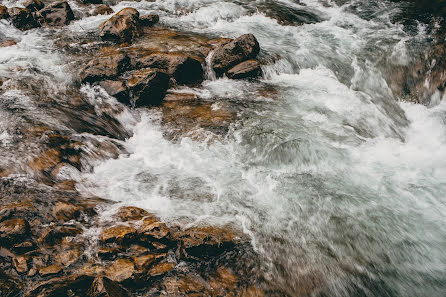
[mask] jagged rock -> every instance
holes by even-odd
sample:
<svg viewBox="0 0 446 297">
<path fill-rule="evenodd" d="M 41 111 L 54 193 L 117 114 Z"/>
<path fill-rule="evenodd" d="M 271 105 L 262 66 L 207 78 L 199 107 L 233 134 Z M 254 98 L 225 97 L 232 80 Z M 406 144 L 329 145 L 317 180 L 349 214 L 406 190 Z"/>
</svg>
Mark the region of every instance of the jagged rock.
<svg viewBox="0 0 446 297">
<path fill-rule="evenodd" d="M 117 80 L 106 80 L 98 83 L 109 95 L 114 97 L 120 101 L 125 102 L 129 97 L 128 89 L 127 88 L 125 82 Z"/>
<path fill-rule="evenodd" d="M 29 163 L 29 167 L 34 170 L 37 171 L 49 171 L 58 164 L 61 160 L 61 154 L 60 150 L 54 149 L 50 149 L 46 151 Z"/>
<path fill-rule="evenodd" d="M 78 235 L 83 233 L 83 230 L 79 228 L 75 227 L 63 226 L 59 226 L 57 227 L 46 231 L 41 235 L 37 241 L 42 244 L 46 244 L 51 246 L 61 242 L 62 239 L 66 237 L 74 237 Z"/>
<path fill-rule="evenodd" d="M 155 14 L 151 14 L 147 15 L 140 17 L 140 22 L 142 26 L 152 26 L 158 23 L 159 21 L 159 15 Z"/>
<path fill-rule="evenodd" d="M 90 287 L 94 279 L 92 276 L 84 275 L 71 275 L 73 276 L 52 278 L 46 281 L 38 283 L 25 292 L 24 297 L 50 297 L 73 296 L 86 296 L 87 291 Z"/>
<path fill-rule="evenodd" d="M 127 81 L 127 85 L 130 91 L 133 95 L 132 99 L 136 106 L 142 106 L 159 105 L 162 101 L 165 95 L 168 88 L 169 82 L 169 75 L 162 71 L 150 69 L 142 69 L 136 71 L 131 74 Z"/>
<path fill-rule="evenodd" d="M 120 74 L 130 69 L 131 65 L 130 63 L 130 59 L 126 54 L 115 53 L 93 59 L 81 70 L 80 74 L 80 78 L 82 83 L 91 83 L 103 80 L 114 78 Z"/>
<path fill-rule="evenodd" d="M 135 276 L 136 271 L 135 266 L 132 260 L 128 259 L 118 259 L 112 264 L 106 268 L 105 273 L 111 280 L 118 282 L 123 282 L 128 281 L 134 278 Z"/>
<path fill-rule="evenodd" d="M 150 270 L 149 268 L 148 274 L 152 276 L 159 276 L 167 273 L 175 268 L 175 265 L 172 263 L 167 262 L 163 262 L 156 265 L 154 265 Z"/>
<path fill-rule="evenodd" d="M 109 7 L 110 6 L 104 4 L 100 4 L 95 7 L 92 13 L 93 16 L 100 15 L 106 15 L 114 13 L 113 9 Z"/>
<path fill-rule="evenodd" d="M 61 1 L 63 2 L 58 2 L 54 3 L 39 11 L 39 13 L 43 18 L 45 25 L 50 26 L 62 26 L 67 25 L 74 19 L 74 15 L 69 4 L 65 1 Z"/>
<path fill-rule="evenodd" d="M 140 239 L 144 241 L 145 240 L 150 241 L 154 239 L 158 240 L 165 239 L 169 234 L 169 229 L 164 223 L 156 221 L 155 222 L 153 218 L 147 218 L 145 219 L 144 219 L 142 224 L 138 230 L 138 234 L 140 235 Z"/>
<path fill-rule="evenodd" d="M 253 78 L 258 77 L 261 73 L 261 69 L 259 61 L 252 59 L 251 59 L 238 64 L 227 71 L 226 74 L 227 77 L 232 79 L 236 79 Z"/>
<path fill-rule="evenodd" d="M 115 258 L 120 251 L 120 249 L 118 248 L 113 248 L 103 247 L 98 249 L 97 254 L 100 259 L 106 260 L 110 260 Z"/>
<path fill-rule="evenodd" d="M 22 274 L 28 272 L 29 269 L 28 264 L 29 256 L 16 256 L 18 257 L 14 257 L 13 261 L 14 267 L 19 274 Z"/>
<path fill-rule="evenodd" d="M 166 279 L 163 283 L 163 286 L 168 294 L 171 295 L 176 296 L 180 294 L 183 296 L 183 294 L 187 296 L 195 296 L 196 293 L 204 292 L 206 288 L 206 284 L 205 284 L 204 280 L 196 276 L 190 275 L 186 275 L 179 278 L 174 277 Z M 206 295 L 211 295 L 209 291 Z M 203 295 L 197 295 L 200 296 L 205 296 Z"/>
<path fill-rule="evenodd" d="M 24 254 L 30 251 L 35 250 L 36 247 L 34 242 L 30 241 L 25 241 L 13 245 L 11 248 L 11 249 L 14 253 L 19 254 L 19 255 Z"/>
<path fill-rule="evenodd" d="M 297 25 L 310 24 L 317 23 L 323 21 L 323 18 L 319 16 L 315 13 L 307 9 L 303 8 L 297 8 L 286 5 L 280 2 L 274 1 L 265 1 L 255 7 L 259 12 L 263 13 L 267 16 L 277 20 L 279 24 L 286 25 Z"/>
<path fill-rule="evenodd" d="M 145 255 L 134 257 L 133 260 L 138 271 L 143 271 L 147 269 L 158 259 L 158 255 L 157 255 L 147 254 L 149 255 Z"/>
<path fill-rule="evenodd" d="M 139 13 L 136 9 L 130 8 L 124 8 L 100 26 L 101 31 L 100 36 L 103 40 L 118 42 L 130 42 L 141 34 L 140 24 L 139 17 Z"/>
<path fill-rule="evenodd" d="M 60 266 L 56 265 L 49 265 L 51 266 L 44 267 L 40 269 L 39 270 L 39 275 L 43 277 L 51 275 L 55 275 L 59 274 L 62 270 L 62 269 Z"/>
<path fill-rule="evenodd" d="M 12 7 L 7 10 L 8 15 L 10 20 L 15 27 L 23 31 L 28 30 L 34 28 L 40 27 L 39 23 L 35 18 L 30 10 L 26 8 Z"/>
<path fill-rule="evenodd" d="M 0 206 L 0 221 L 2 221 L 12 216 L 13 215 L 17 217 L 18 216 L 23 217 L 27 215 L 32 215 L 36 213 L 36 209 L 33 204 L 29 201 L 23 201 L 19 202 L 16 202 Z"/>
<path fill-rule="evenodd" d="M 260 51 L 260 47 L 258 42 L 254 35 L 250 34 L 245 34 L 230 42 L 220 46 L 216 49 L 212 57 L 211 62 L 212 67 L 218 76 L 220 76 L 225 72 L 236 65 L 242 62 L 250 59 L 254 59 Z"/>
<path fill-rule="evenodd" d="M 9 17 L 8 10 L 6 6 L 2 5 L 0 5 L 0 20 L 3 19 L 8 19 Z"/>
<path fill-rule="evenodd" d="M 145 217 L 151 215 L 145 210 L 137 207 L 125 206 L 118 209 L 117 216 L 123 221 L 128 221 L 139 220 Z"/>
<path fill-rule="evenodd" d="M 65 250 L 58 254 L 55 258 L 56 262 L 60 265 L 64 267 L 67 267 L 74 263 L 78 262 L 80 259 L 82 255 L 82 250 L 78 248 L 74 248 L 76 249 Z"/>
<path fill-rule="evenodd" d="M 80 207 L 68 202 L 57 202 L 54 206 L 52 210 L 52 213 L 55 218 L 60 221 L 67 221 L 78 218 L 81 213 L 81 207 Z"/>
<path fill-rule="evenodd" d="M 162 53 L 156 53 L 136 59 L 136 68 L 155 68 L 164 70 L 175 79 L 176 83 L 180 85 L 184 84 L 189 85 L 194 85 L 199 83 L 203 80 L 204 72 L 201 62 L 196 58 L 184 54 Z"/>
<path fill-rule="evenodd" d="M 42 1 L 38 0 L 26 0 L 23 4 L 24 7 L 28 9 L 32 12 L 35 12 L 40 10 L 44 8 L 45 4 Z"/>
<path fill-rule="evenodd" d="M 18 219 L 14 219 L 6 220 L 0 223 L 0 245 L 4 245 L 9 246 L 20 241 L 24 239 L 29 235 L 30 231 L 30 226 L 27 220 L 21 218 Z"/>
<path fill-rule="evenodd" d="M 104 243 L 110 243 L 112 242 L 120 244 L 126 244 L 133 240 L 136 235 L 136 229 L 132 227 L 128 226 L 115 226 L 104 230 L 101 235 L 101 241 Z"/>
<path fill-rule="evenodd" d="M 94 281 L 87 293 L 88 297 L 129 297 L 131 296 L 129 292 L 117 283 L 106 277 L 97 277 Z"/>
</svg>

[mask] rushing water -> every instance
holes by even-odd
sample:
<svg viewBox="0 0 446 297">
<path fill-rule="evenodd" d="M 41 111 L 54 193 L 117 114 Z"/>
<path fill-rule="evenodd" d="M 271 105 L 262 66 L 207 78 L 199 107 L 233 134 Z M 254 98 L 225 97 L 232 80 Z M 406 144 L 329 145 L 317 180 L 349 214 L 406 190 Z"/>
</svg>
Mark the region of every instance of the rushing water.
<svg viewBox="0 0 446 297">
<path fill-rule="evenodd" d="M 123 110 L 118 118 L 133 136 L 120 143 L 126 150 L 119 158 L 98 162 L 92 172 L 77 176 L 79 190 L 130 205 L 140 206 L 156 213 L 169 222 L 181 221 L 187 224 L 231 225 L 248 234 L 261 260 L 259 275 L 274 289 L 295 297 L 308 294 L 334 296 L 446 296 L 446 100 L 430 107 L 398 102 L 386 82 L 382 69 L 410 63 L 410 42 L 425 38 L 421 24 L 416 33 L 405 31 L 401 25 L 392 23 L 392 16 L 400 9 L 396 3 L 381 1 L 276 1 L 285 5 L 310 10 L 322 18 L 322 22 L 297 26 L 285 26 L 257 11 L 256 6 L 263 1 L 166 0 L 153 2 L 119 2 L 113 7 L 115 11 L 130 6 L 142 11 L 159 13 L 162 24 L 186 31 L 217 37 L 235 37 L 251 31 L 258 39 L 265 59 L 273 62 L 263 67 L 264 76 L 260 82 L 234 81 L 226 79 L 206 80 L 199 89 L 190 89 L 219 108 L 219 103 L 237 106 L 238 113 L 226 136 L 206 141 L 199 141 L 186 137 L 174 142 L 165 138 L 159 112 L 155 110 Z M 51 33 L 45 30 L 22 33 L 1 22 L 1 34 L 21 39 L 15 47 L 0 49 L 0 75 L 11 77 L 11 66 L 32 66 L 56 93 L 70 82 L 69 67 L 61 54 L 56 54 L 51 43 Z M 63 124 L 36 111 L 25 95 L 17 91 L 8 91 L 2 100 L 17 100 L 26 113 L 45 123 Z M 97 16 L 76 21 L 66 29 L 74 34 L 96 27 L 107 16 Z M 0 141 L 7 148 L 13 113 L 2 108 Z M 84 87 L 92 102 L 117 106 L 116 102 L 96 89 Z M 265 87 L 275 91 L 259 93 Z"/>
</svg>

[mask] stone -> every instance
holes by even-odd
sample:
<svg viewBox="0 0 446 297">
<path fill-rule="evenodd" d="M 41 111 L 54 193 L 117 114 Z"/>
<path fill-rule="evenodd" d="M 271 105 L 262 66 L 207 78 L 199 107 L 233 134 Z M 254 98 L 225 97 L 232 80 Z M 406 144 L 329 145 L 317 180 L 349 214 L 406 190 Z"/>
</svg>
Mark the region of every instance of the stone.
<svg viewBox="0 0 446 297">
<path fill-rule="evenodd" d="M 74 248 L 76 249 L 65 250 L 60 253 L 56 255 L 55 259 L 57 263 L 58 264 L 64 267 L 67 267 L 79 261 L 82 255 L 82 250 L 78 248 Z"/>
<path fill-rule="evenodd" d="M 81 70 L 80 74 L 80 78 L 82 83 L 92 83 L 98 81 L 114 78 L 131 68 L 130 59 L 127 55 L 119 53 L 114 53 L 106 55 L 95 58 L 88 62 L 86 66 Z"/>
<path fill-rule="evenodd" d="M 84 4 L 102 4 L 103 2 L 103 0 L 82 0 L 80 1 Z"/>
<path fill-rule="evenodd" d="M 24 7 L 28 9 L 32 12 L 35 12 L 40 10 L 44 8 L 45 4 L 40 0 L 26 0 L 23 4 Z"/>
<path fill-rule="evenodd" d="M 87 293 L 88 297 L 131 297 L 130 293 L 124 288 L 117 283 L 106 277 L 99 277 L 95 279 Z"/>
<path fill-rule="evenodd" d="M 49 149 L 44 152 L 28 164 L 30 168 L 36 171 L 44 171 L 48 172 L 49 171 L 58 164 L 61 160 L 61 153 L 59 150 L 55 149 Z"/>
<path fill-rule="evenodd" d="M 117 248 L 113 248 L 103 247 L 98 249 L 97 254 L 100 259 L 107 260 L 111 260 L 115 258 L 118 254 L 120 251 L 121 250 Z"/>
<path fill-rule="evenodd" d="M 59 243 L 66 237 L 74 237 L 78 235 L 83 233 L 83 230 L 79 228 L 75 227 L 65 226 L 59 226 L 53 229 L 49 229 L 42 233 L 42 234 L 37 241 L 42 244 L 46 244 L 52 246 Z"/>
<path fill-rule="evenodd" d="M 155 14 L 151 14 L 147 15 L 140 17 L 140 22 L 142 26 L 152 26 L 158 23 L 159 21 L 159 15 Z"/>
<path fill-rule="evenodd" d="M 34 242 L 30 241 L 24 241 L 13 245 L 11 248 L 11 249 L 14 253 L 19 254 L 19 255 L 24 254 L 30 251 L 35 250 L 36 246 L 35 246 Z"/>
<path fill-rule="evenodd" d="M 127 103 L 133 103 L 137 106 L 154 106 L 159 105 L 162 101 L 165 95 L 168 88 L 169 82 L 169 75 L 162 71 L 150 69 L 143 69 L 135 71 L 131 74 L 127 81 L 127 85 L 130 91 L 133 95 L 132 101 Z"/>
<path fill-rule="evenodd" d="M 19 274 L 23 274 L 29 271 L 28 263 L 29 257 L 25 256 L 16 256 L 18 257 L 14 257 L 13 262 L 14 267 Z"/>
<path fill-rule="evenodd" d="M 74 14 L 69 5 L 66 1 L 56 2 L 39 11 L 39 14 L 43 17 L 44 25 L 49 26 L 61 26 L 68 25 L 74 18 Z"/>
<path fill-rule="evenodd" d="M 87 296 L 87 292 L 91 285 L 95 277 L 79 274 L 69 276 L 65 277 L 55 277 L 45 281 L 39 282 L 28 289 L 23 296 L 28 297 L 48 297 L 71 296 Z"/>
<path fill-rule="evenodd" d="M 6 6 L 2 5 L 0 5 L 0 20 L 3 19 L 8 19 L 9 17 L 8 10 Z"/>
<path fill-rule="evenodd" d="M 250 59 L 254 59 L 258 54 L 260 50 L 259 44 L 256 38 L 251 34 L 245 34 L 230 42 L 220 46 L 213 53 L 211 61 L 211 65 L 217 76 L 220 76 L 228 70 L 238 64 L 242 62 Z"/>
<path fill-rule="evenodd" d="M 28 30 L 34 28 L 40 27 L 39 23 L 35 18 L 30 10 L 26 8 L 12 7 L 7 10 L 8 15 L 11 22 L 15 27 L 23 31 Z"/>
<path fill-rule="evenodd" d="M 111 9 L 108 5 L 102 4 L 98 4 L 100 5 L 95 6 L 94 11 L 93 9 L 92 14 L 93 16 L 100 15 L 106 15 L 113 14 L 114 12 L 112 8 Z"/>
<path fill-rule="evenodd" d="M 261 69 L 259 61 L 252 59 L 251 59 L 238 64 L 230 69 L 225 73 L 228 78 L 235 79 L 255 78 L 258 77 L 261 73 Z"/>
<path fill-rule="evenodd" d="M 75 182 L 72 180 L 66 180 L 61 182 L 60 182 L 53 185 L 54 188 L 59 190 L 68 191 L 74 191 L 76 190 L 75 186 Z"/>
<path fill-rule="evenodd" d="M 3 205 L 0 205 L 0 221 L 2 221 L 6 219 L 11 217 L 13 215 L 17 217 L 24 217 L 28 215 L 35 215 L 37 210 L 35 206 L 29 201 L 21 201 Z"/>
<path fill-rule="evenodd" d="M 119 101 L 123 102 L 128 101 L 129 95 L 128 89 L 127 88 L 125 82 L 117 80 L 106 80 L 98 83 L 109 95 L 114 97 Z"/>
<path fill-rule="evenodd" d="M 132 227 L 128 226 L 122 226 L 115 226 L 104 230 L 101 235 L 101 241 L 104 243 L 112 243 L 112 242 L 120 244 L 126 244 L 133 240 L 136 235 L 136 229 Z"/>
<path fill-rule="evenodd" d="M 318 15 L 314 12 L 304 8 L 297 8 L 286 5 L 281 2 L 273 1 L 265 1 L 255 7 L 259 12 L 265 14 L 265 15 L 278 21 L 279 24 L 284 25 L 289 25 L 293 26 L 307 24 L 312 24 L 320 22 L 324 20 L 321 16 Z"/>
<path fill-rule="evenodd" d="M 117 259 L 114 263 L 108 266 L 105 271 L 106 276 L 112 280 L 120 283 L 123 282 L 131 280 L 134 276 L 135 271 L 135 266 L 132 260 L 128 259 Z"/>
<path fill-rule="evenodd" d="M 13 40 L 7 40 L 0 42 L 0 48 L 3 47 L 7 47 L 12 46 L 18 44 Z"/>
<path fill-rule="evenodd" d="M 173 79 L 174 77 L 176 83 L 180 85 L 196 85 L 203 81 L 204 73 L 203 67 L 199 59 L 185 54 L 165 53 L 156 53 L 136 59 L 136 68 L 155 68 L 165 70 Z"/>
<path fill-rule="evenodd" d="M 134 257 L 133 259 L 136 267 L 138 271 L 143 271 L 147 269 L 157 260 L 157 256 L 150 254 L 146 255 L 145 255 Z"/>
<path fill-rule="evenodd" d="M 100 26 L 101 31 L 100 36 L 102 40 L 107 41 L 112 41 L 121 43 L 126 42 L 130 42 L 132 41 L 141 34 L 140 24 L 139 17 L 139 13 L 136 9 L 130 8 L 124 8 L 105 22 Z"/>
<path fill-rule="evenodd" d="M 159 276 L 167 273 L 174 269 L 175 265 L 172 263 L 167 262 L 163 262 L 156 265 L 149 269 L 148 274 L 154 277 L 155 276 Z"/>
<path fill-rule="evenodd" d="M 205 291 L 206 287 L 203 279 L 197 276 L 193 275 L 186 275 L 179 278 L 176 277 L 168 278 L 162 283 L 165 288 L 167 293 L 176 296 L 175 294 L 181 293 L 187 296 L 195 296 L 194 293 L 199 293 Z M 212 295 L 207 292 L 206 297 Z M 197 295 L 199 296 L 203 296 L 205 295 Z"/>
<path fill-rule="evenodd" d="M 24 285 L 20 280 L 16 278 L 6 274 L 3 270 L 4 269 L 0 269 L 0 296 L 2 297 L 6 297 L 21 296 L 21 291 Z"/>
<path fill-rule="evenodd" d="M 263 297 L 265 296 L 264 291 L 254 286 L 250 286 L 242 293 L 241 297 Z"/>
<path fill-rule="evenodd" d="M 148 219 L 144 219 L 142 224 L 138 230 L 138 234 L 139 234 L 141 240 L 146 241 L 159 240 L 167 238 L 170 232 L 168 228 L 164 223 L 156 221 L 154 223 L 153 218 L 146 218 Z"/>
<path fill-rule="evenodd" d="M 51 266 L 44 267 L 40 269 L 39 270 L 39 275 L 43 277 L 52 275 L 51 276 L 59 274 L 62 270 L 62 268 L 58 265 L 49 265 Z"/>
<path fill-rule="evenodd" d="M 20 241 L 24 239 L 29 235 L 30 231 L 30 227 L 29 222 L 22 218 L 14 219 L 6 220 L 0 223 L 0 245 L 4 245 L 9 246 Z"/>
<path fill-rule="evenodd" d="M 57 220 L 65 222 L 74 219 L 78 218 L 80 216 L 82 208 L 73 204 L 69 202 L 57 202 L 54 206 L 52 210 L 52 214 Z"/>
<path fill-rule="evenodd" d="M 137 207 L 126 206 L 119 208 L 119 209 L 116 215 L 122 221 L 129 221 L 140 220 L 145 217 L 151 215 L 145 210 Z"/>
</svg>

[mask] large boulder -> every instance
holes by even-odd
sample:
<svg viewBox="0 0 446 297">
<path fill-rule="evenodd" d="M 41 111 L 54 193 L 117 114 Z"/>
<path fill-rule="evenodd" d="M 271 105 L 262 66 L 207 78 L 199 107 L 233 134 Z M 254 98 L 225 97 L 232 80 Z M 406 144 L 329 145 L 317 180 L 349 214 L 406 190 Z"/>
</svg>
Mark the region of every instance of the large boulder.
<svg viewBox="0 0 446 297">
<path fill-rule="evenodd" d="M 185 54 L 163 53 L 156 53 L 136 59 L 136 68 L 155 68 L 165 70 L 171 77 L 175 79 L 176 83 L 180 85 L 194 85 L 199 83 L 203 80 L 204 72 L 201 62 L 196 58 Z"/>
<path fill-rule="evenodd" d="M 131 92 L 133 96 L 132 100 L 135 102 L 127 102 L 129 103 L 133 103 L 137 106 L 148 106 L 159 105 L 162 101 L 165 95 L 168 88 L 169 82 L 169 75 L 165 72 L 159 70 L 149 69 L 143 69 L 135 71 L 128 79 L 127 84 L 130 92 Z"/>
<path fill-rule="evenodd" d="M 261 67 L 259 61 L 252 59 L 251 59 L 238 64 L 227 71 L 226 74 L 227 77 L 232 79 L 236 79 L 253 78 L 258 77 L 261 73 Z"/>
<path fill-rule="evenodd" d="M 81 70 L 80 75 L 81 82 L 84 83 L 88 82 L 90 83 L 113 78 L 130 69 L 130 60 L 128 56 L 124 54 L 117 53 L 99 57 L 92 60 Z"/>
<path fill-rule="evenodd" d="M 28 30 L 34 28 L 40 27 L 40 24 L 35 18 L 30 10 L 26 8 L 12 7 L 7 10 L 7 14 L 9 15 L 9 18 L 13 25 L 17 28 L 23 31 Z"/>
<path fill-rule="evenodd" d="M 245 34 L 230 42 L 222 45 L 217 48 L 214 53 L 211 60 L 211 65 L 216 74 L 220 76 L 228 70 L 234 66 L 242 62 L 250 59 L 254 59 L 258 54 L 260 50 L 259 44 L 256 38 L 251 34 Z"/>
<path fill-rule="evenodd" d="M 38 12 L 43 18 L 45 25 L 50 26 L 62 26 L 67 25 L 74 19 L 74 15 L 69 4 L 65 1 L 61 1 L 63 2 L 58 2 L 54 3 L 43 9 Z"/>
<path fill-rule="evenodd" d="M 124 8 L 105 22 L 100 26 L 101 31 L 100 35 L 101 39 L 106 41 L 123 42 L 130 42 L 136 37 L 140 36 L 141 32 L 139 16 L 139 12 L 135 9 L 131 8 Z"/>
</svg>

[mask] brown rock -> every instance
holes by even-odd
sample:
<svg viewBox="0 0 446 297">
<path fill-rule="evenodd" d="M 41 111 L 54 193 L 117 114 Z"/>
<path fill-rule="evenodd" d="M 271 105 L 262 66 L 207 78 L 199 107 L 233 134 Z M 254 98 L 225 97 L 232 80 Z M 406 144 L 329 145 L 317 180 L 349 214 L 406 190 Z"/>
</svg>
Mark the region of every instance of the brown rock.
<svg viewBox="0 0 446 297">
<path fill-rule="evenodd" d="M 154 221 L 154 218 L 147 218 L 145 219 L 144 219 L 142 224 L 138 230 L 138 232 L 142 240 L 148 240 L 150 241 L 154 239 L 158 240 L 167 238 L 170 232 L 167 226 L 163 223 L 162 222 Z"/>
<path fill-rule="evenodd" d="M 10 20 L 14 26 L 23 31 L 28 30 L 34 28 L 40 27 L 39 23 L 34 17 L 30 10 L 26 8 L 12 7 L 7 10 L 8 15 Z"/>
<path fill-rule="evenodd" d="M 0 272 L 0 296 L 4 297 L 21 296 L 21 291 L 23 287 L 23 283 L 20 280 L 8 275 L 1 269 Z"/>
<path fill-rule="evenodd" d="M 243 292 L 241 297 L 264 297 L 264 291 L 254 286 L 250 286 Z"/>
<path fill-rule="evenodd" d="M 258 77 L 261 73 L 261 67 L 259 61 L 252 59 L 251 59 L 238 64 L 227 71 L 226 74 L 227 77 L 233 79 L 237 79 L 254 78 Z"/>
<path fill-rule="evenodd" d="M 16 244 L 11 247 L 11 250 L 15 253 L 21 255 L 19 254 L 23 254 L 33 250 L 36 248 L 35 244 L 31 241 L 25 241 Z"/>
<path fill-rule="evenodd" d="M 53 275 L 59 274 L 62 270 L 62 269 L 60 266 L 56 265 L 51 265 L 40 269 L 39 271 L 39 275 L 43 277 Z"/>
<path fill-rule="evenodd" d="M 67 25 L 74 19 L 74 15 L 69 4 L 65 1 L 63 1 L 54 3 L 39 11 L 39 13 L 43 18 L 45 25 L 50 26 L 62 26 Z"/>
<path fill-rule="evenodd" d="M 140 220 L 145 217 L 151 215 L 145 210 L 137 207 L 125 206 L 118 209 L 117 216 L 123 221 L 129 221 Z"/>
<path fill-rule="evenodd" d="M 101 0 L 82 0 L 80 1 L 84 4 L 101 4 L 104 2 Z"/>
<path fill-rule="evenodd" d="M 156 53 L 136 59 L 136 68 L 155 68 L 164 70 L 175 79 L 176 83 L 180 85 L 186 84 L 187 85 L 194 85 L 200 83 L 203 79 L 204 73 L 202 65 L 199 59 L 191 56 L 182 54 L 164 53 Z"/>
<path fill-rule="evenodd" d="M 171 263 L 166 262 L 162 262 L 154 266 L 148 271 L 149 275 L 154 276 L 159 276 L 165 274 L 174 269 L 175 265 Z"/>
<path fill-rule="evenodd" d="M 114 242 L 120 244 L 126 244 L 133 240 L 136 235 L 136 229 L 132 227 L 126 226 L 115 226 L 104 230 L 101 235 L 101 241 L 104 243 L 109 243 Z"/>
<path fill-rule="evenodd" d="M 46 281 L 40 282 L 35 285 L 26 291 L 24 295 L 26 297 L 46 297 L 79 296 L 87 296 L 87 292 L 91 285 L 94 279 L 93 277 L 85 275 L 72 275 L 72 276 L 52 278 Z"/>
<path fill-rule="evenodd" d="M 39 11 L 39 10 L 43 9 L 45 5 L 44 4 L 42 1 L 38 0 L 26 0 L 23 4 L 23 6 L 33 12 Z"/>
<path fill-rule="evenodd" d="M 124 102 L 129 100 L 129 95 L 128 90 L 125 83 L 122 81 L 116 80 L 106 80 L 98 83 L 109 95 L 114 97 L 119 100 L 119 101 Z"/>
<path fill-rule="evenodd" d="M 117 283 L 106 277 L 100 277 L 95 279 L 91 287 L 88 291 L 87 295 L 91 297 L 129 297 L 131 296 L 129 292 Z"/>
<path fill-rule="evenodd" d="M 76 190 L 75 186 L 75 182 L 72 180 L 67 180 L 54 184 L 54 186 L 53 186 L 55 189 L 67 191 L 74 191 Z"/>
<path fill-rule="evenodd" d="M 29 222 L 22 218 L 14 219 L 6 220 L 0 223 L 0 245 L 4 245 L 8 246 L 13 244 L 24 239 L 29 235 L 30 229 Z"/>
<path fill-rule="evenodd" d="M 51 246 L 61 242 L 63 238 L 68 237 L 74 237 L 78 235 L 83 233 L 83 230 L 79 228 L 66 226 L 59 226 L 55 228 L 44 231 L 41 236 L 37 241 L 42 244 L 52 245 Z"/>
<path fill-rule="evenodd" d="M 55 149 L 50 149 L 46 151 L 29 163 L 29 165 L 33 170 L 38 171 L 49 171 L 58 164 L 61 160 L 61 153 L 59 150 Z"/>
<path fill-rule="evenodd" d="M 19 274 L 22 274 L 28 272 L 28 263 L 29 257 L 25 256 L 16 256 L 18 257 L 14 257 L 13 261 L 14 267 Z"/>
<path fill-rule="evenodd" d="M 140 18 L 140 22 L 142 26 L 152 26 L 158 23 L 159 21 L 159 15 L 155 14 L 151 14 L 143 16 Z"/>
<path fill-rule="evenodd" d="M 130 91 L 133 95 L 133 99 L 135 106 L 148 106 L 159 105 L 162 101 L 168 88 L 169 82 L 169 76 L 166 72 L 150 69 L 141 69 L 133 72 L 127 81 L 127 85 Z"/>
<path fill-rule="evenodd" d="M 82 253 L 81 249 L 77 248 L 75 249 L 67 250 L 63 251 L 57 255 L 55 259 L 58 264 L 64 267 L 67 267 L 74 263 L 76 263 L 81 258 L 82 254 Z"/>
<path fill-rule="evenodd" d="M 117 256 L 120 251 L 120 249 L 116 248 L 110 248 L 104 247 L 98 249 L 97 254 L 99 258 L 105 260 L 109 260 L 113 259 Z"/>
<path fill-rule="evenodd" d="M 189 296 L 194 293 L 204 292 L 205 288 L 204 280 L 196 276 L 191 275 L 187 275 L 179 278 L 169 278 L 164 281 L 163 284 L 168 294 L 176 294 L 180 293 Z"/>
<path fill-rule="evenodd" d="M 251 34 L 245 34 L 232 41 L 221 46 L 216 49 L 212 57 L 211 62 L 212 67 L 218 76 L 222 75 L 225 72 L 236 65 L 242 62 L 250 59 L 254 59 L 260 51 L 260 47 L 258 42 L 255 37 Z"/>
<path fill-rule="evenodd" d="M 101 31 L 100 36 L 103 40 L 105 40 L 123 43 L 124 42 L 130 42 L 141 34 L 139 19 L 139 13 L 136 9 L 130 8 L 124 8 L 100 26 Z"/>
<path fill-rule="evenodd" d="M 0 48 L 3 47 L 7 47 L 11 46 L 16 45 L 16 42 L 13 40 L 8 40 L 0 42 Z"/>
<path fill-rule="evenodd" d="M 80 74 L 81 82 L 84 83 L 88 82 L 90 83 L 107 79 L 115 78 L 120 74 L 130 69 L 130 60 L 128 56 L 124 54 L 117 53 L 113 53 L 108 55 L 103 56 L 93 59 L 81 70 Z"/>
<path fill-rule="evenodd" d="M 123 282 L 131 280 L 134 276 L 135 271 L 135 266 L 132 260 L 128 259 L 118 259 L 111 265 L 106 268 L 105 273 L 111 280 L 118 282 Z"/>
<path fill-rule="evenodd" d="M 93 16 L 100 15 L 106 15 L 114 13 L 113 9 L 109 7 L 110 6 L 104 4 L 100 4 L 95 7 L 92 13 Z"/>
<path fill-rule="evenodd" d="M 57 202 L 53 208 L 52 210 L 52 214 L 57 220 L 62 221 L 67 221 L 78 218 L 81 213 L 81 207 L 80 207 L 68 202 Z"/>
<path fill-rule="evenodd" d="M 9 17 L 8 10 L 6 6 L 2 5 L 0 5 L 0 20 L 3 19 L 8 19 Z"/>
<path fill-rule="evenodd" d="M 18 216 L 24 217 L 25 216 L 29 215 L 33 215 L 35 214 L 37 210 L 34 206 L 30 201 L 23 201 L 21 202 L 16 202 L 9 204 L 7 204 L 0 206 L 0 221 L 2 221 L 12 216 L 13 215 L 17 217 Z"/>
</svg>

